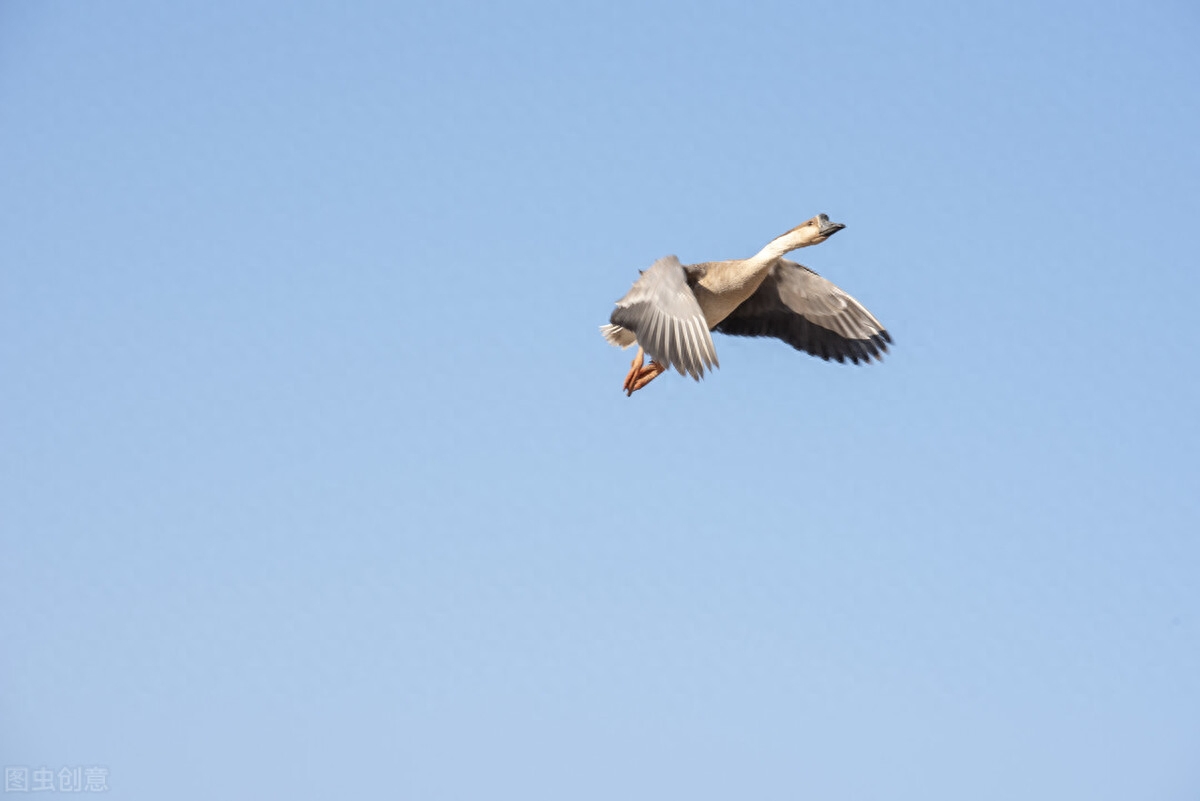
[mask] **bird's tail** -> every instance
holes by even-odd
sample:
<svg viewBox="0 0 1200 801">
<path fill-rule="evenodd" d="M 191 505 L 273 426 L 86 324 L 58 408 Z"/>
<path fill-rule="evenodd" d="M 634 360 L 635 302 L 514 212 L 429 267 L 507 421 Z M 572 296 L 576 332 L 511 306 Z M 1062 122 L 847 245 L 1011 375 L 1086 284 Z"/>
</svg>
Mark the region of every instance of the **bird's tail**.
<svg viewBox="0 0 1200 801">
<path fill-rule="evenodd" d="M 627 348 L 636 342 L 636 337 L 632 332 L 621 326 L 613 324 L 600 325 L 600 332 L 609 343 L 622 349 Z"/>
</svg>

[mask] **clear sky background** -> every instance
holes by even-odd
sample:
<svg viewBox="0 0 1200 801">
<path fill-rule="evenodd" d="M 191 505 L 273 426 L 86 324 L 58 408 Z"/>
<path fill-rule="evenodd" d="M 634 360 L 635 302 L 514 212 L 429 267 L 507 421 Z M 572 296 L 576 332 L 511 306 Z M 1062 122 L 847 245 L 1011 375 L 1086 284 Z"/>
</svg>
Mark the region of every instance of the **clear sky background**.
<svg viewBox="0 0 1200 801">
<path fill-rule="evenodd" d="M 21 767 L 106 766 L 113 798 L 672 799 L 1188 799 L 1200 794 L 1200 335 L 1195 317 L 1200 291 L 1200 13 L 1194 3 L 263 3 L 3 1 L 0 15 L 0 763 Z M 716 337 L 722 368 L 698 385 L 671 373 L 628 400 L 619 389 L 630 359 L 596 333 L 639 270 L 670 252 L 687 262 L 743 256 L 820 211 L 848 228 L 799 257 L 866 303 L 896 337 L 890 357 L 866 368 L 825 363 L 774 341 Z"/>
</svg>

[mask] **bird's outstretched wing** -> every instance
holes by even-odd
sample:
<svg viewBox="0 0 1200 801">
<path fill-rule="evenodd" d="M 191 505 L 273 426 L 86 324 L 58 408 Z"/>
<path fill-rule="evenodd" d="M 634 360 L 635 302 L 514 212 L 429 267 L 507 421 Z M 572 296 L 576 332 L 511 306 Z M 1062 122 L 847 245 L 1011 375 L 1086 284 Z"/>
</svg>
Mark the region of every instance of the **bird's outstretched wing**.
<svg viewBox="0 0 1200 801">
<path fill-rule="evenodd" d="M 740 336 L 765 336 L 779 338 L 795 348 L 827 360 L 865 362 L 881 358 L 892 338 L 875 317 L 855 299 L 835 285 L 804 266 L 781 258 L 756 292 L 715 327 L 718 332 Z"/>
<path fill-rule="evenodd" d="M 667 256 L 658 260 L 640 276 L 625 296 L 618 301 L 610 319 L 611 323 L 634 333 L 638 343 L 653 360 L 699 380 L 706 368 L 711 370 L 719 365 L 704 315 L 688 283 L 686 269 L 675 256 Z"/>
</svg>

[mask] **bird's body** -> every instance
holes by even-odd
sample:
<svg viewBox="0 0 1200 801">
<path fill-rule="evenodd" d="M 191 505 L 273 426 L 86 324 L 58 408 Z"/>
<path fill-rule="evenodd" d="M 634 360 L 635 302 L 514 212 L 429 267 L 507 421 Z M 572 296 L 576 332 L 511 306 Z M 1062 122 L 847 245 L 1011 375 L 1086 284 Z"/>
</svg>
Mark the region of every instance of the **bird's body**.
<svg viewBox="0 0 1200 801">
<path fill-rule="evenodd" d="M 747 260 L 728 260 L 695 265 L 699 277 L 691 287 L 709 325 L 710 330 L 714 328 L 754 294 L 767 276 L 772 265 L 769 261 L 757 266 L 749 265 Z"/>
<path fill-rule="evenodd" d="M 827 359 L 863 361 L 880 358 L 891 336 L 865 308 L 842 290 L 807 268 L 781 257 L 792 250 L 818 244 L 844 227 L 822 214 L 774 239 L 752 258 L 682 265 L 674 255 L 660 259 L 640 276 L 617 306 L 602 333 L 609 342 L 623 348 L 637 343 L 639 350 L 623 387 L 630 395 L 670 367 L 699 380 L 705 370 L 718 366 L 710 330 L 734 335 L 778 337 L 796 348 Z M 646 353 L 652 358 L 649 366 L 643 366 Z"/>
</svg>

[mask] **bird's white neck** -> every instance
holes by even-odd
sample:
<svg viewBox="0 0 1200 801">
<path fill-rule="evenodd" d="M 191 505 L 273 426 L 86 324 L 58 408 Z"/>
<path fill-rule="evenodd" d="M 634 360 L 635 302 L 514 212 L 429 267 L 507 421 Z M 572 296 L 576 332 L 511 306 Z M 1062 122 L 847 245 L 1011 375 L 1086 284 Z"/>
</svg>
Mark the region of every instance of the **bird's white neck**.
<svg viewBox="0 0 1200 801">
<path fill-rule="evenodd" d="M 810 245 L 814 237 L 812 229 L 808 227 L 798 227 L 774 239 L 749 260 L 757 268 L 763 268 L 771 265 L 778 259 L 790 251 Z"/>
</svg>

